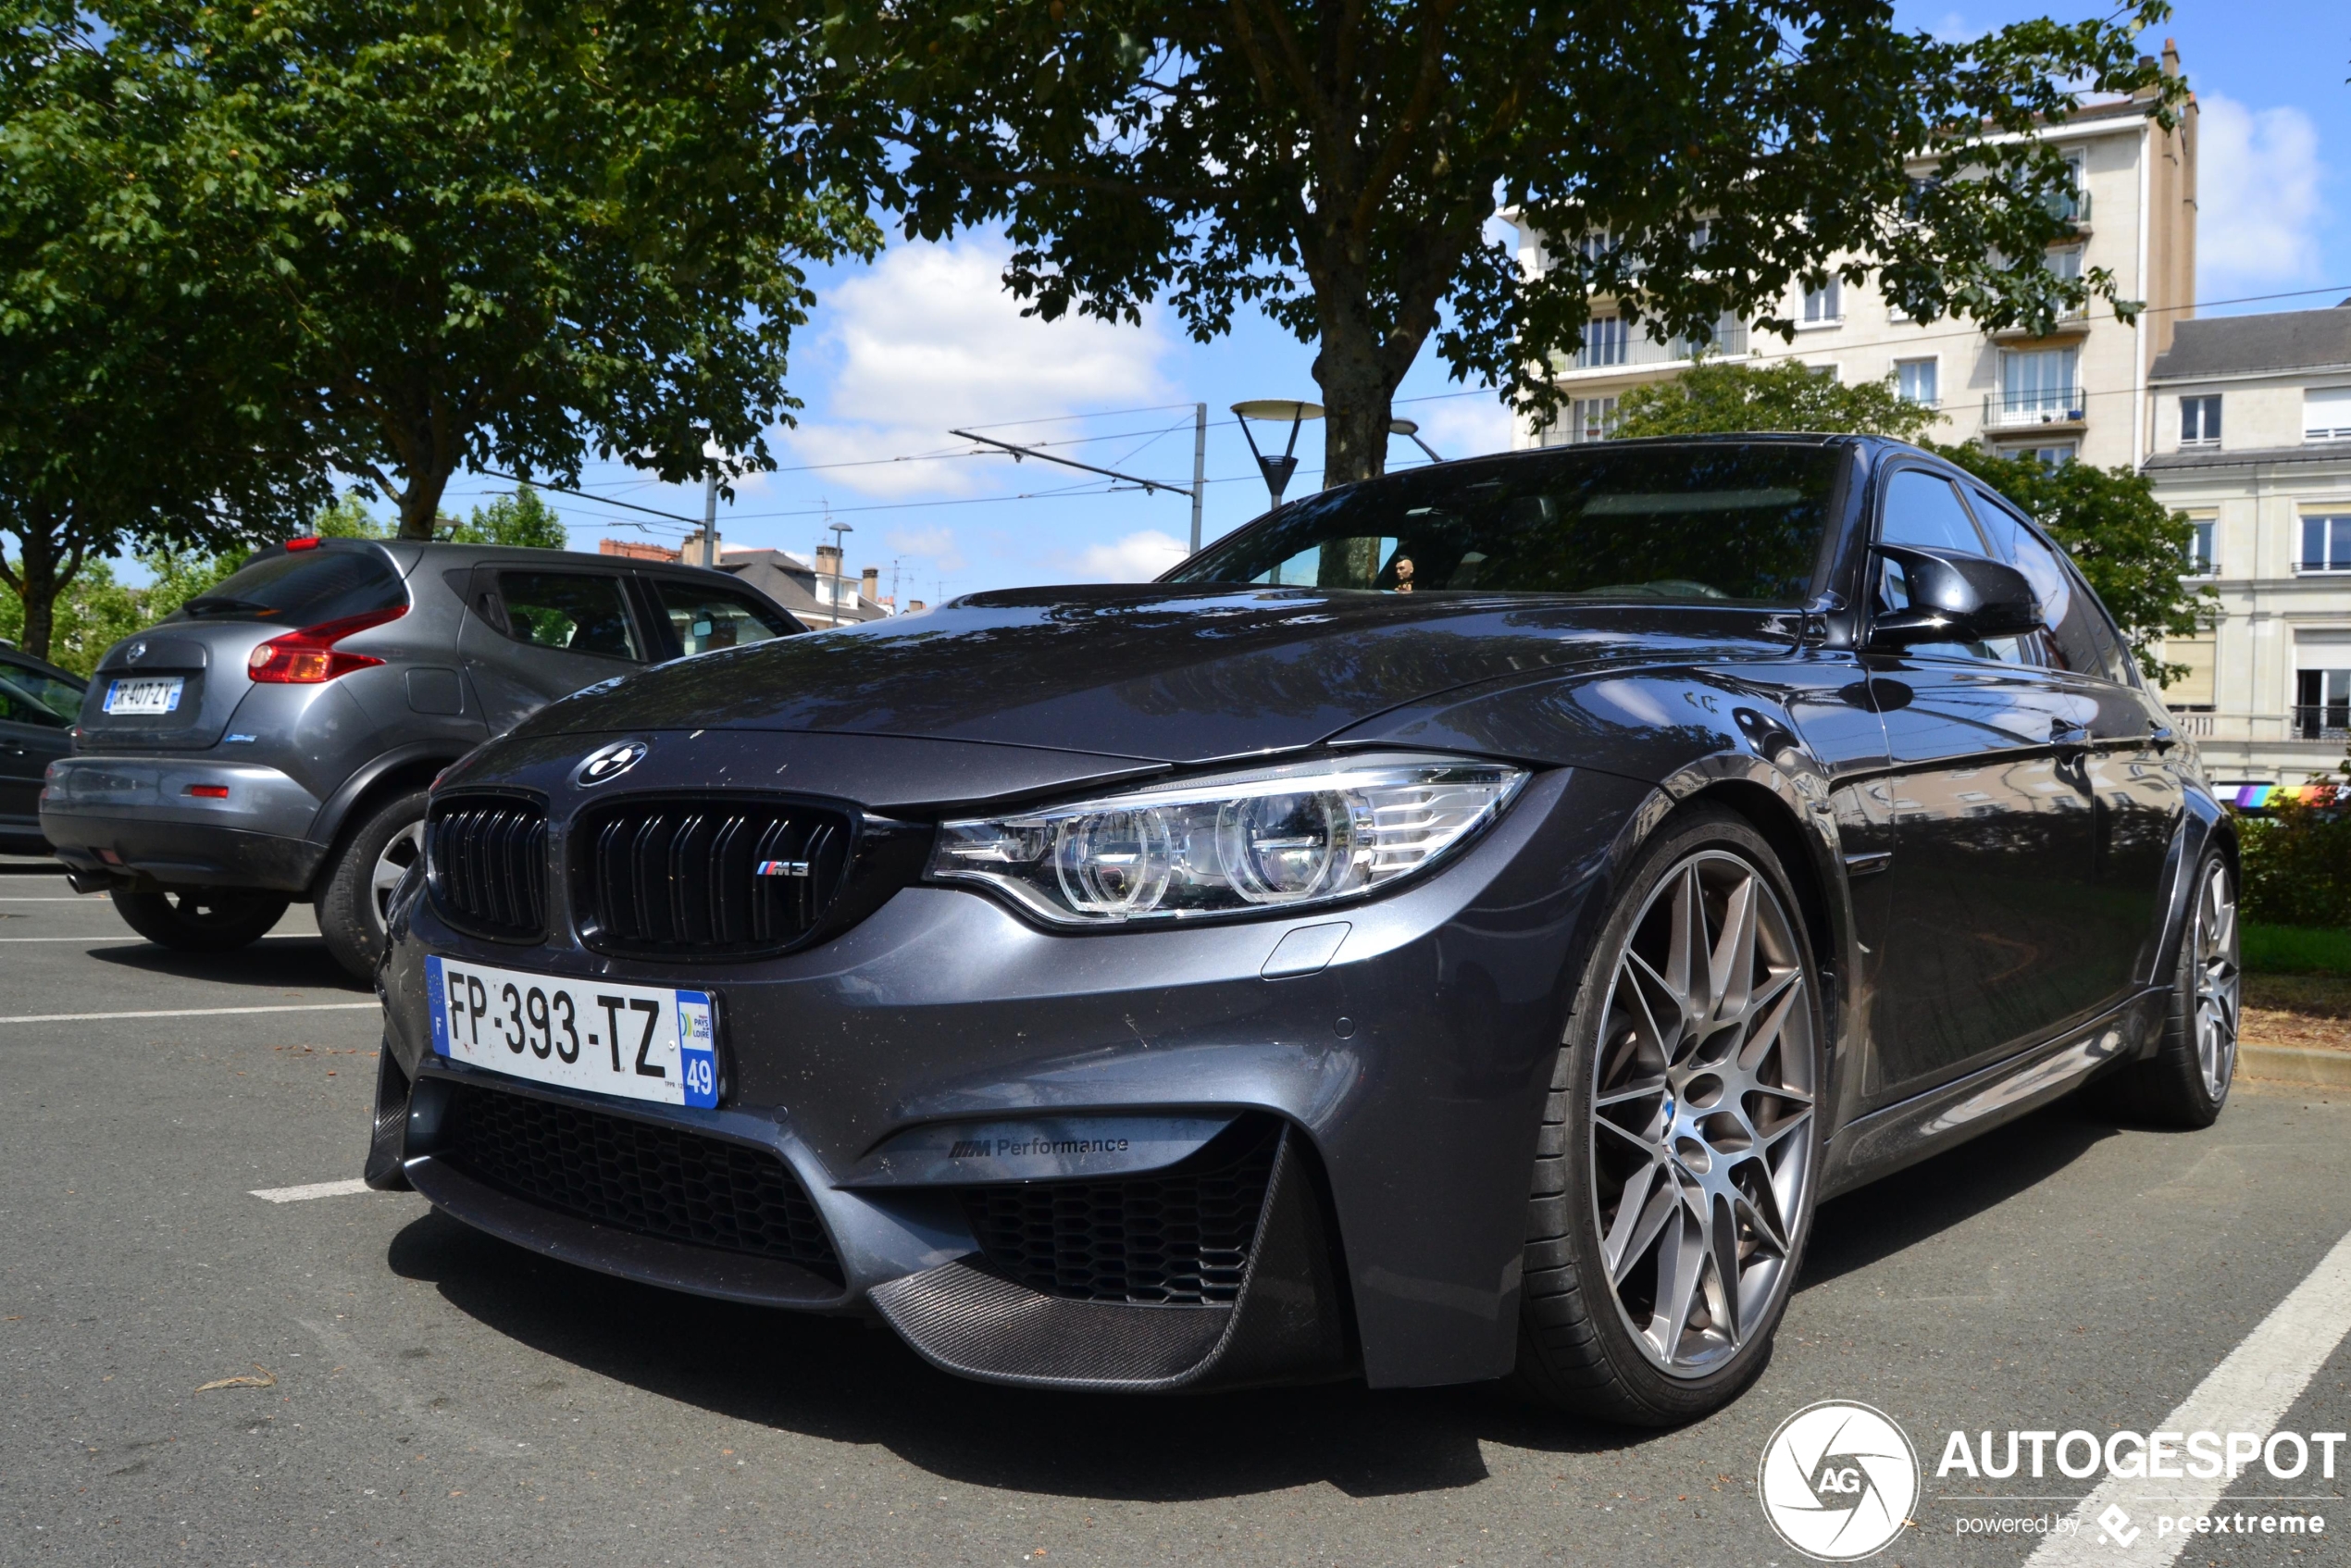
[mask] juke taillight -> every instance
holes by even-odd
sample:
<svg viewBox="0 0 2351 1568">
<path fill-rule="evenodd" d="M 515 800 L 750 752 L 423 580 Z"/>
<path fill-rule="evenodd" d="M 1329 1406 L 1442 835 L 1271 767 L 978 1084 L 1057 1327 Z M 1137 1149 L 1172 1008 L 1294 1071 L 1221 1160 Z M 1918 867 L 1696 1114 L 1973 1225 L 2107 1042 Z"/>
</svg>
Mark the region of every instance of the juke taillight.
<svg viewBox="0 0 2351 1568">
<path fill-rule="evenodd" d="M 249 658 L 249 676 L 255 682 L 307 684 L 325 682 L 362 668 L 380 666 L 385 661 L 369 655 L 342 651 L 333 646 L 339 640 L 403 616 L 407 607 L 403 605 L 324 622 L 274 638 L 255 648 Z"/>
</svg>

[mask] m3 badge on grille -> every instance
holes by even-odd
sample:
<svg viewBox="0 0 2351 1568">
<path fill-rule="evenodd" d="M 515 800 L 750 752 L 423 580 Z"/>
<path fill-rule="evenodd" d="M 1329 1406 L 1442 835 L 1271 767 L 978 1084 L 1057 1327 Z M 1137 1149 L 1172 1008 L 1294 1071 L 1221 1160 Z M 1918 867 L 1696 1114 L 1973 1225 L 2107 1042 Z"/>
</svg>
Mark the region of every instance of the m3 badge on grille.
<svg viewBox="0 0 2351 1568">
<path fill-rule="evenodd" d="M 810 865 L 806 860 L 772 860 L 759 862 L 755 867 L 755 874 L 762 877 L 807 877 L 810 874 Z"/>
<path fill-rule="evenodd" d="M 585 787 L 603 783 L 629 770 L 650 752 L 648 744 L 641 740 L 630 740 L 608 745 L 591 753 L 583 763 L 575 775 L 575 784 Z"/>
</svg>

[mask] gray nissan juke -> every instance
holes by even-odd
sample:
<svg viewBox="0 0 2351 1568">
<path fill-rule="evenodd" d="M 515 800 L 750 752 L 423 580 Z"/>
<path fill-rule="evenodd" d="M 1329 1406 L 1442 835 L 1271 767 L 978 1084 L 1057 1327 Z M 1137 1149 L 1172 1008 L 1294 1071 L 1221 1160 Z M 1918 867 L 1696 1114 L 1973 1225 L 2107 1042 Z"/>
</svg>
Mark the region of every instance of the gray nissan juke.
<svg viewBox="0 0 2351 1568">
<path fill-rule="evenodd" d="M 329 950 L 349 973 L 367 979 L 380 954 L 389 897 L 418 851 L 428 785 L 450 763 L 551 700 L 657 661 L 801 631 L 800 624 L 763 593 L 713 571 L 570 552 L 304 536 L 255 553 L 234 575 L 102 656 L 73 729 L 74 753 L 49 765 L 39 804 L 41 829 L 81 891 L 106 890 L 128 924 L 153 941 L 191 952 L 242 948 L 271 929 L 293 901 L 312 902 Z"/>
<path fill-rule="evenodd" d="M 1605 442 L 1427 467 L 1288 504 L 1148 584 L 983 592 L 930 613 L 668 664 L 555 702 L 440 779 L 379 975 L 387 1020 L 367 1176 L 541 1255 L 743 1303 L 877 1317 L 936 1367 L 998 1384 L 1163 1392 L 1358 1375 L 1377 1388 L 1512 1378 L 1540 1400 L 1637 1425 L 1685 1421 L 1730 1400 L 1762 1369 L 1822 1201 L 2096 1082 L 2132 1116 L 2201 1127 L 2220 1114 L 2235 1062 L 2235 841 L 2201 768 L 2073 564 L 2001 496 L 1925 451 L 1869 437 Z"/>
</svg>

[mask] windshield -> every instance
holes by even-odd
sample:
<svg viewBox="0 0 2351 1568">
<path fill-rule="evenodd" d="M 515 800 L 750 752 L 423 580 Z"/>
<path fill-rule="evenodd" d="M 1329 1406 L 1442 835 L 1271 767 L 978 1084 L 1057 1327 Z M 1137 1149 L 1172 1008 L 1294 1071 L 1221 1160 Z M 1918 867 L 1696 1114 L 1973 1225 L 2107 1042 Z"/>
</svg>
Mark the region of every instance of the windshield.
<svg viewBox="0 0 2351 1568">
<path fill-rule="evenodd" d="M 1201 553 L 1162 580 L 1190 583 L 1252 583 L 1394 592 L 1473 591 L 1789 607 L 1809 603 L 1842 448 L 1810 444 L 1759 442 L 1583 447 L 1408 473 L 1296 503 Z"/>
<path fill-rule="evenodd" d="M 247 565 L 205 593 L 189 600 L 170 619 L 257 619 L 305 626 L 404 606 L 408 602 L 399 574 L 385 557 L 372 549 L 318 550 L 271 556 Z"/>
</svg>

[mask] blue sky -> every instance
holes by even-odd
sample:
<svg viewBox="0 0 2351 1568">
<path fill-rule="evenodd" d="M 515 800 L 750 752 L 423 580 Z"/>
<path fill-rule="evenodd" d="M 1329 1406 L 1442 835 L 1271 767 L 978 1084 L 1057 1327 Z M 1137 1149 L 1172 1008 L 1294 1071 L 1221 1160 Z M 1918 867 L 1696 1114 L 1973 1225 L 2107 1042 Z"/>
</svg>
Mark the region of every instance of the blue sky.
<svg viewBox="0 0 2351 1568">
<path fill-rule="evenodd" d="M 1314 397 L 1310 351 L 1257 316 L 1242 316 L 1231 336 L 1203 346 L 1186 339 L 1169 313 L 1151 312 L 1141 329 L 1025 320 L 994 283 L 1002 244 L 979 236 L 944 246 L 896 245 L 875 265 L 820 273 L 817 314 L 795 342 L 790 387 L 806 404 L 799 427 L 770 438 L 784 471 L 752 478 L 720 514 L 725 541 L 809 552 L 828 517 L 850 525 L 848 568 L 874 566 L 909 599 L 1039 582 L 1145 579 L 1174 561 L 1189 529 L 1188 501 L 1176 495 L 1106 492 L 1087 475 L 968 453 L 948 428 L 983 426 L 1005 440 L 1079 442 L 1057 448 L 1081 459 L 1179 484 L 1190 479 L 1193 402 L 1211 404 L 1205 536 L 1212 540 L 1263 510 L 1264 489 L 1225 407 L 1245 397 Z M 2351 8 L 2313 0 L 2187 0 L 2145 46 L 2175 37 L 2202 112 L 2199 299 L 2206 312 L 2312 308 L 2351 294 Z M 1507 446 L 1508 419 L 1491 392 L 1449 383 L 1428 350 L 1399 391 L 1399 407 L 1446 457 Z M 1899 4 L 1903 23 L 1961 37 L 2044 11 L 2066 19 L 2098 13 L 2043 4 Z M 581 488 L 698 517 L 701 491 L 651 484 L 616 464 L 591 468 Z M 577 548 L 594 549 L 599 537 L 645 538 L 612 508 L 556 496 Z M 1309 426 L 1292 495 L 1317 483 L 1321 441 Z M 456 512 L 505 486 L 461 476 L 447 503 Z M 2217 302 L 2307 290 L 2332 292 L 2227 305 Z M 1399 438 L 1390 461 L 1421 460 Z M 653 538 L 682 533 L 653 521 Z"/>
</svg>

